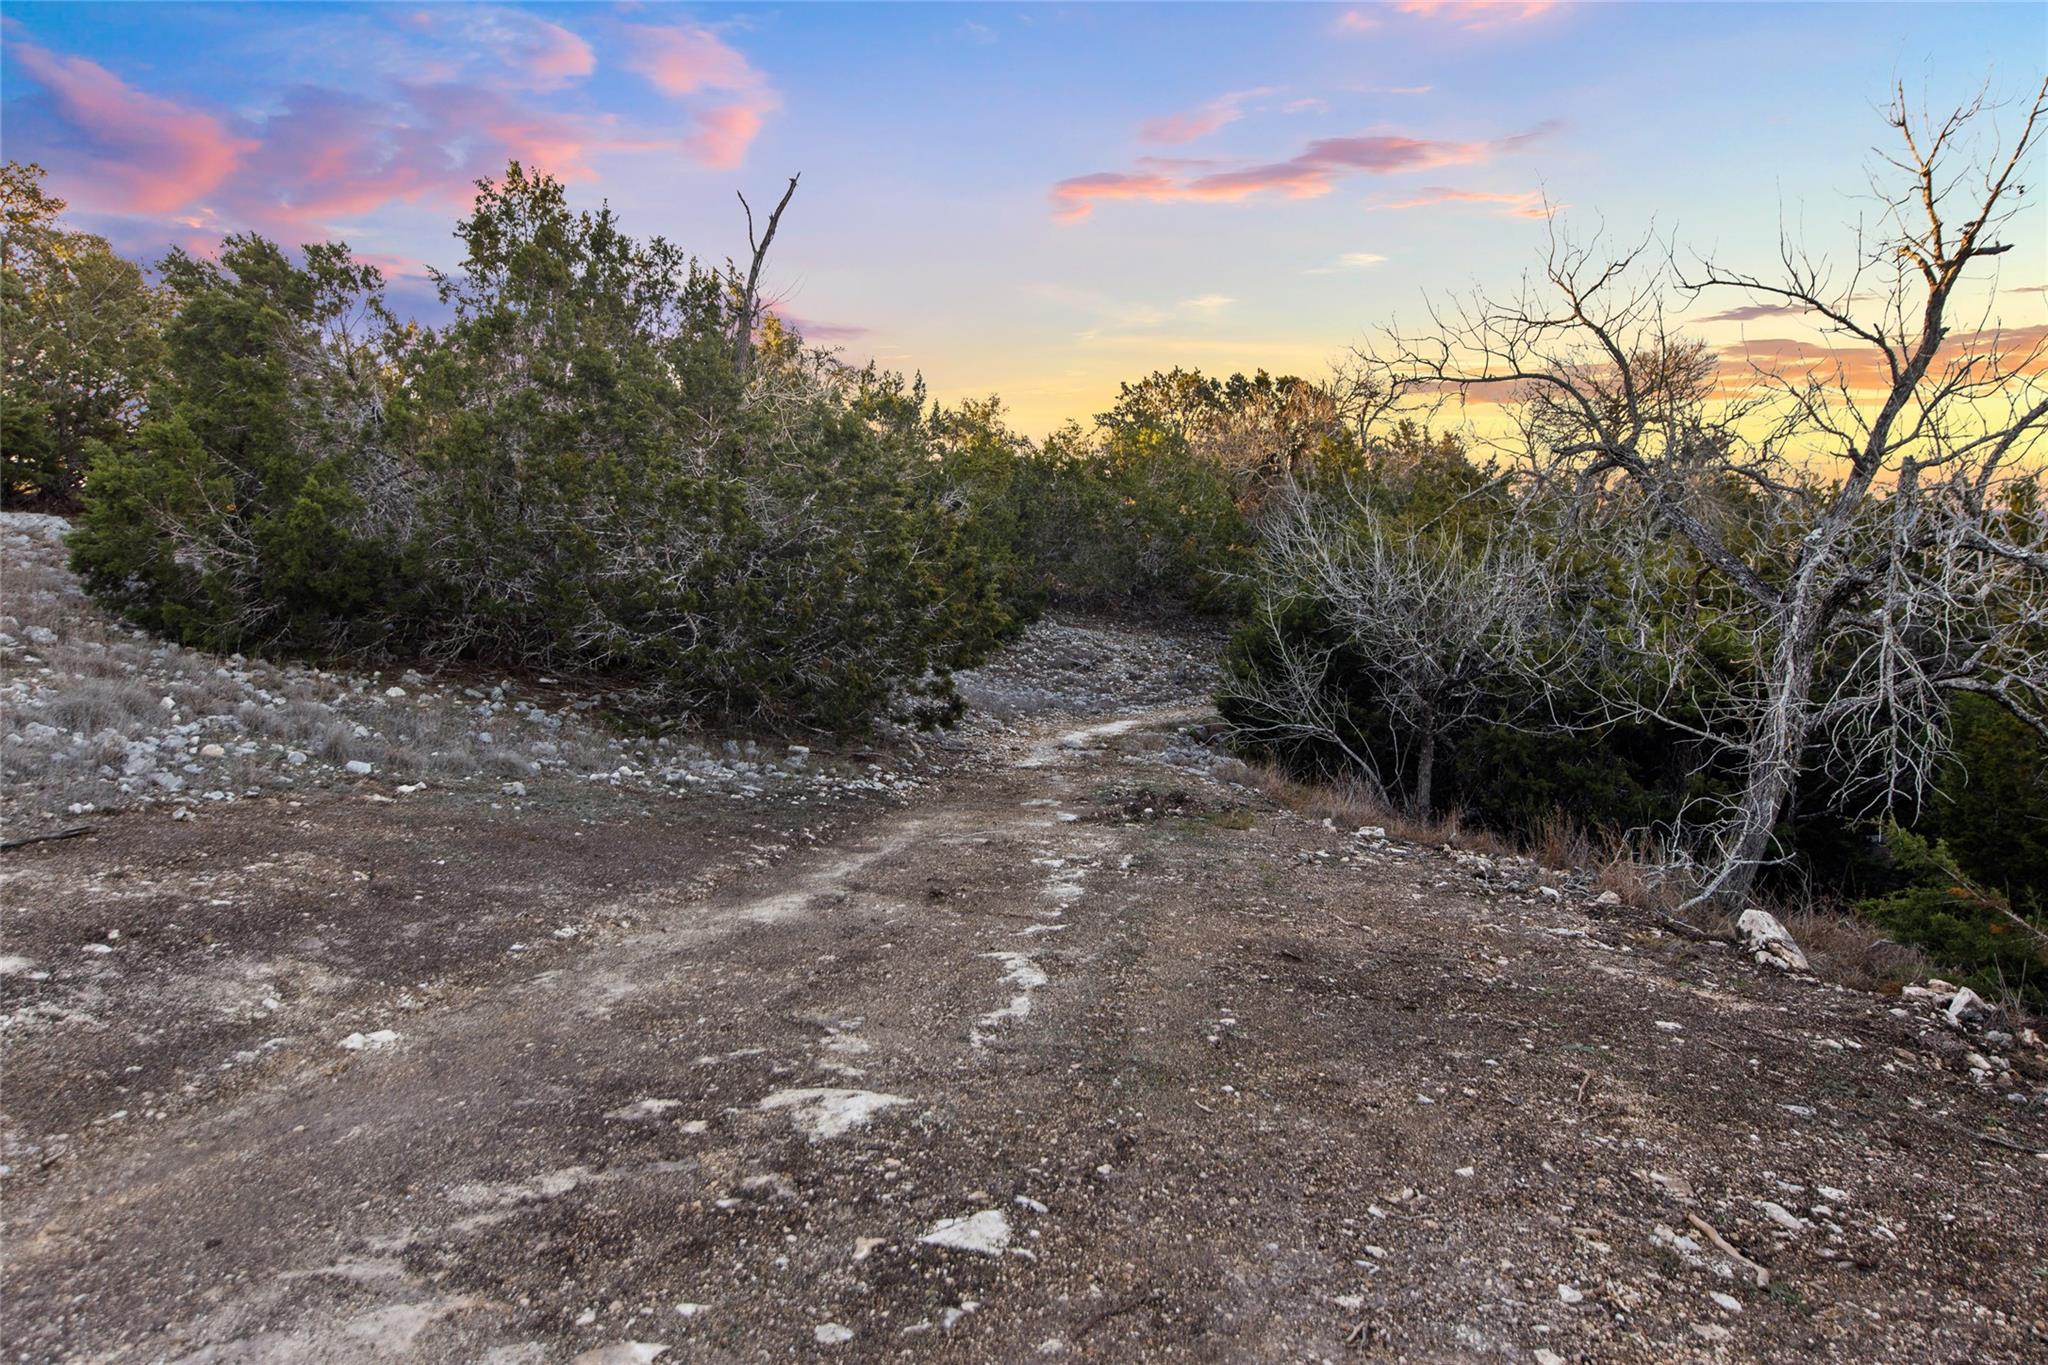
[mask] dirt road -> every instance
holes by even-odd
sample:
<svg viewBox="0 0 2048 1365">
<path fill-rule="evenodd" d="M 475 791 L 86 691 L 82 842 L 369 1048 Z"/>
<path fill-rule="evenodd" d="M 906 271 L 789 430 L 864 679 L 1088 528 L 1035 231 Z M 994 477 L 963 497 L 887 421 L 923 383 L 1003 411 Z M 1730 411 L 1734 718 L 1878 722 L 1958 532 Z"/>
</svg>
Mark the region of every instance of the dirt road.
<svg viewBox="0 0 2048 1365">
<path fill-rule="evenodd" d="M 189 821 L 150 812 L 113 822 L 100 835 L 8 854 L 6 1350 L 24 1360 L 1117 1360 L 2040 1359 L 2048 1347 L 2048 1162 L 2015 1149 L 2048 1146 L 2039 1077 L 1973 1083 L 1958 1039 L 1924 1010 L 1769 973 L 1729 952 L 1589 912 L 1587 887 L 1560 874 L 1330 830 L 1220 780 L 1183 731 L 1200 713 L 1180 702 L 1127 713 L 1042 716 L 976 738 L 913 798 L 821 812 L 538 791 L 516 818 L 463 794 L 388 799 L 366 784 L 291 808 L 256 801 Z"/>
</svg>

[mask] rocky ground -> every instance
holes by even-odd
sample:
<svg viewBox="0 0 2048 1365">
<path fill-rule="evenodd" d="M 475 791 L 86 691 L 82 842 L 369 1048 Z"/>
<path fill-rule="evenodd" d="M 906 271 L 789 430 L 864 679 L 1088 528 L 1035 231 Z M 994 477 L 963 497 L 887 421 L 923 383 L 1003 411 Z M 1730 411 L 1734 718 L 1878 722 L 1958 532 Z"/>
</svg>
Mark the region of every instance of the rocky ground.
<svg viewBox="0 0 2048 1365">
<path fill-rule="evenodd" d="M 9 835 L 92 830 L 4 852 L 4 1349 L 21 1360 L 1455 1360 L 2040 1359 L 2048 1349 L 2048 1062 L 2027 1028 L 1935 988 L 1878 998 L 1662 933 L 1572 872 L 1344 827 L 1273 804 L 1202 743 L 1212 640 L 1088 621 L 1051 622 L 965 685 L 976 716 L 955 734 L 804 753 L 677 732 L 624 738 L 558 683 L 333 675 L 161 649 L 73 599 L 46 537 L 13 526 L 7 611 Z M 103 715 L 65 709 L 94 676 L 133 692 Z M 331 720 L 345 745 L 317 754 L 303 736 Z"/>
</svg>

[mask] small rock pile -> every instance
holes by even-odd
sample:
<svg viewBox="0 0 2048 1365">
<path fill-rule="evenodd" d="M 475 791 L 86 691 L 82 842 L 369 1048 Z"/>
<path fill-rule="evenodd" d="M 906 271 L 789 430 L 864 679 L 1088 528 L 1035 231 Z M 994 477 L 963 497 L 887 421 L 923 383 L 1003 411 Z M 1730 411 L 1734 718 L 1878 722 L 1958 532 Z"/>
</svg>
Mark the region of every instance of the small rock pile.
<svg viewBox="0 0 2048 1365">
<path fill-rule="evenodd" d="M 1909 985 L 1900 990 L 1901 1005 L 1890 1010 L 1899 1019 L 1929 1018 L 1964 1044 L 1958 1059 L 1974 1083 L 1983 1088 L 2003 1090 L 2013 1103 L 2029 1102 L 2023 1087 L 2031 1081 L 2037 1089 L 2036 1102 L 2048 1104 L 2048 1045 L 2034 1028 L 2012 1025 L 2001 1011 L 1968 987 L 1932 978 L 1923 985 Z"/>
</svg>

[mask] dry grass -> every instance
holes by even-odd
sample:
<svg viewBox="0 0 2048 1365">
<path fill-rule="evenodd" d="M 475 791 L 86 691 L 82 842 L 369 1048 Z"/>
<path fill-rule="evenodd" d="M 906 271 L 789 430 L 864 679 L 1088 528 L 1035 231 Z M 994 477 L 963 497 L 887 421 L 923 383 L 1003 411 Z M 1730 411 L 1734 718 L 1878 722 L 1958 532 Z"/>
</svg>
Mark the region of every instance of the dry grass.
<svg viewBox="0 0 2048 1365">
<path fill-rule="evenodd" d="M 1562 817 L 1546 821 L 1519 847 L 1491 832 L 1467 826 L 1456 813 L 1424 821 L 1390 809 L 1360 783 L 1312 784 L 1291 779 L 1271 765 L 1234 762 L 1220 771 L 1225 779 L 1257 791 L 1279 805 L 1312 819 L 1327 819 L 1342 828 L 1382 826 L 1390 835 L 1411 843 L 1458 848 L 1498 856 L 1520 854 L 1551 868 L 1596 870 L 1595 890 L 1615 892 L 1626 906 L 1662 918 L 1673 917 L 1698 887 L 1694 869 L 1646 841 L 1603 843 Z M 1890 941 L 1872 926 L 1838 905 L 1809 898 L 1764 904 L 1790 930 L 1821 977 L 1861 990 L 1891 994 L 1904 984 L 1941 975 L 1936 965 L 1917 949 Z M 1684 914 L 1686 924 L 1711 934 L 1732 934 L 1732 917 L 1696 906 Z"/>
<path fill-rule="evenodd" d="M 1854 988 L 1879 993 L 1895 993 L 1899 987 L 1944 974 L 1920 949 L 1890 941 L 1876 928 L 1842 907 L 1808 901 L 1767 907 L 1786 925 L 1820 976 Z"/>
<path fill-rule="evenodd" d="M 137 682 L 89 676 L 33 708 L 25 708 L 30 717 L 63 730 L 96 734 L 106 730 L 129 735 L 159 720 L 159 697 Z"/>
<path fill-rule="evenodd" d="M 1594 858 L 1599 868 L 1595 886 L 1599 891 L 1613 891 L 1626 906 L 1664 916 L 1674 915 L 1695 893 L 1699 886 L 1696 868 L 1688 862 L 1673 859 L 1667 849 L 1644 837 L 1633 841 L 1619 841 Z M 1711 932 L 1728 931 L 1732 924 L 1694 910 L 1690 922 Z"/>
<path fill-rule="evenodd" d="M 1390 807 L 1365 784 L 1353 781 L 1330 783 L 1304 783 L 1288 777 L 1273 765 L 1234 761 L 1219 771 L 1224 779 L 1255 790 L 1277 804 L 1312 819 L 1327 820 L 1342 828 L 1376 827 L 1385 829 L 1390 836 L 1414 844 L 1452 847 L 1495 856 L 1508 856 L 1523 851 L 1493 832 L 1467 824 L 1461 813 L 1450 812 L 1423 820 Z"/>
</svg>

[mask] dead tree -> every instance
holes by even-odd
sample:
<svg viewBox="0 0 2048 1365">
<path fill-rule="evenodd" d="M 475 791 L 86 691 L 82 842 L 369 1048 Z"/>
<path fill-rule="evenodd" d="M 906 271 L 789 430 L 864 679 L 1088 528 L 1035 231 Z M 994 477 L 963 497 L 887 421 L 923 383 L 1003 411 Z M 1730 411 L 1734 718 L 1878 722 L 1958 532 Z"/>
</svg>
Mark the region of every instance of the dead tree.
<svg viewBox="0 0 2048 1365">
<path fill-rule="evenodd" d="M 1541 668 L 1536 660 L 1548 615 L 1547 588 L 1553 577 L 1536 554 L 1503 538 L 1469 546 L 1454 534 L 1394 526 L 1365 498 L 1292 493 L 1267 521 L 1255 580 L 1255 605 L 1268 647 L 1267 666 L 1225 683 L 1242 731 L 1262 743 L 1310 742 L 1331 747 L 1386 796 L 1390 784 L 1361 737 L 1352 732 L 1344 693 L 1361 684 L 1388 723 L 1387 748 L 1412 775 L 1408 808 L 1425 819 L 1432 810 L 1436 762 L 1441 742 L 1493 703 L 1507 677 Z M 1328 639 L 1310 643 L 1289 620 L 1291 604 L 1306 600 Z"/>
<path fill-rule="evenodd" d="M 757 241 L 751 206 L 742 192 L 738 196 L 747 217 L 751 261 L 740 302 L 739 316 L 736 321 L 733 342 L 734 364 L 742 380 L 748 377 L 753 356 L 754 334 L 760 313 L 759 282 L 764 263 L 783 213 L 795 192 L 801 175 L 791 176 L 784 194 L 768 218 L 765 230 Z"/>
<path fill-rule="evenodd" d="M 1843 271 L 1783 241 L 1777 269 L 1766 278 L 1706 261 L 1689 270 L 1642 247 L 1613 255 L 1554 236 L 1542 281 L 1506 303 L 1483 299 L 1436 314 L 1431 334 L 1361 352 L 1389 391 L 1429 400 L 1500 389 L 1518 419 L 1526 489 L 1546 497 L 1635 577 L 1619 595 L 1670 614 L 1671 597 L 1647 579 L 1659 537 L 1695 557 L 1707 620 L 1690 628 L 1748 655 L 1739 677 L 1702 691 L 1684 656 L 1689 632 L 1624 609 L 1602 643 L 1663 678 L 1609 693 L 1617 710 L 1681 723 L 1741 774 L 1740 797 L 1716 814 L 1697 900 L 1739 906 L 1772 853 L 1773 830 L 1802 771 L 1819 762 L 1879 801 L 1919 792 L 1944 749 L 1947 701 L 1959 690 L 1987 695 L 2048 736 L 2048 521 L 2035 454 L 2048 421 L 2044 344 L 2000 331 L 1977 266 L 2012 249 L 1998 238 L 2025 193 L 2017 175 L 2044 130 L 2045 82 L 2008 147 L 1999 149 L 1982 98 L 1938 120 L 1915 117 L 1900 89 L 1887 118 L 1902 144 L 1872 179 L 1883 214 Z M 1805 319 L 1820 342 L 1748 358 L 1747 375 L 1726 374 L 1715 354 L 1679 335 L 1666 309 L 1733 291 L 1751 304 L 1748 314 Z M 1976 296 L 1984 310 L 1966 330 L 1950 315 Z"/>
</svg>

